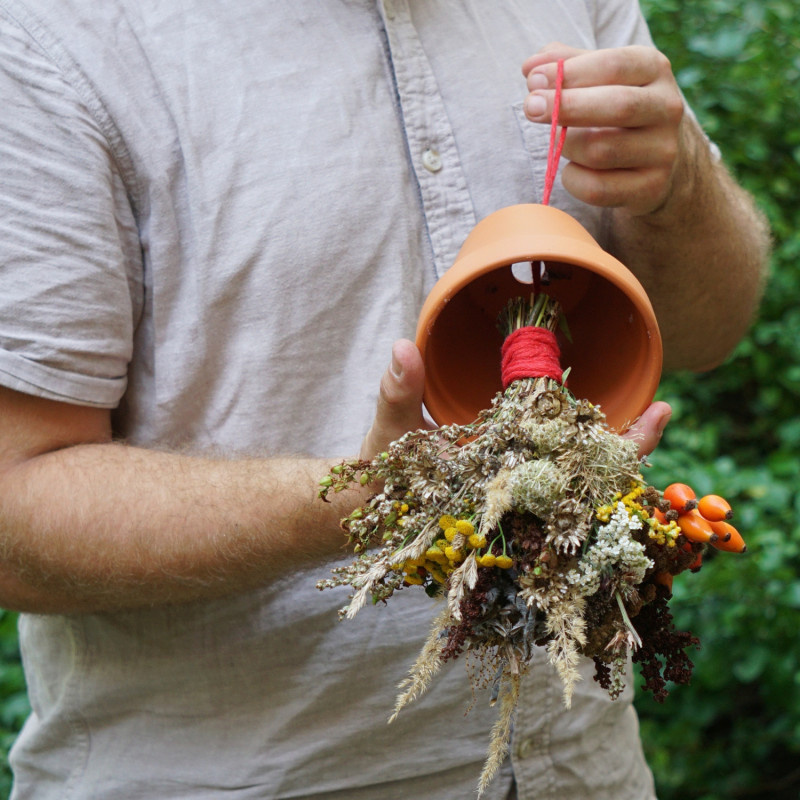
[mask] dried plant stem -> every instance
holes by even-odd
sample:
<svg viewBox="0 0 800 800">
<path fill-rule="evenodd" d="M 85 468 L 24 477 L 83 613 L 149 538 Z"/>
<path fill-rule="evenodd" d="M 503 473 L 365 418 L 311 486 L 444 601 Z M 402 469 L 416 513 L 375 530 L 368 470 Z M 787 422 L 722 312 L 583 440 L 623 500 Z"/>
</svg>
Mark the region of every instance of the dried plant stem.
<svg viewBox="0 0 800 800">
<path fill-rule="evenodd" d="M 630 634 L 637 648 L 642 646 L 642 640 L 632 623 L 626 610 L 621 596 L 619 592 L 615 592 L 615 598 L 620 610 L 621 616 L 626 628 Z"/>
<path fill-rule="evenodd" d="M 403 707 L 414 700 L 426 691 L 432 680 L 444 663 L 440 657 L 442 631 L 447 627 L 451 620 L 450 612 L 446 604 L 433 623 L 428 637 L 415 662 L 409 671 L 409 676 L 400 683 L 398 687 L 403 690 L 396 700 L 394 711 L 389 719 L 389 723 L 394 721 Z"/>
<path fill-rule="evenodd" d="M 488 755 L 479 780 L 478 791 L 478 798 L 482 795 L 507 756 L 514 718 L 520 691 L 520 683 L 521 679 L 519 674 L 511 674 L 503 681 L 500 691 L 499 713 L 492 730 Z"/>
</svg>

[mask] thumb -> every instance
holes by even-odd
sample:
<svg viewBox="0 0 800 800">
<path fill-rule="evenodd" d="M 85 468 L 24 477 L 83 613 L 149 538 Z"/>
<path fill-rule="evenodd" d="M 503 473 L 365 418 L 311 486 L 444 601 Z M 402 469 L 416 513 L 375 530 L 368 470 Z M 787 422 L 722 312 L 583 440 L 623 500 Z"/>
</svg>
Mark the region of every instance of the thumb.
<svg viewBox="0 0 800 800">
<path fill-rule="evenodd" d="M 422 414 L 422 399 L 424 387 L 424 367 L 420 353 L 415 344 L 408 340 L 399 340 L 393 344 L 391 364 L 382 377 L 375 418 L 361 448 L 361 458 L 369 460 L 387 447 L 389 443 L 399 438 L 408 431 L 427 427 Z"/>
<path fill-rule="evenodd" d="M 650 405 L 623 437 L 636 441 L 639 445 L 639 456 L 643 457 L 650 454 L 658 444 L 665 428 L 670 419 L 672 411 L 670 406 L 661 400 Z"/>
</svg>

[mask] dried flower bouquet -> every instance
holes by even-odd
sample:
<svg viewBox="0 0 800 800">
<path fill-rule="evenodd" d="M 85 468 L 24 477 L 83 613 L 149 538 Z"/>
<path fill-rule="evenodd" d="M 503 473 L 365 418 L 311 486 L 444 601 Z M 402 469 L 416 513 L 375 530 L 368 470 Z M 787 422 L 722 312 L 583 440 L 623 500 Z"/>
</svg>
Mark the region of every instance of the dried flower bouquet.
<svg viewBox="0 0 800 800">
<path fill-rule="evenodd" d="M 417 586 L 443 601 L 428 638 L 401 689 L 394 715 L 425 690 L 443 664 L 463 654 L 469 659 L 475 688 L 488 688 L 499 709 L 479 787 L 482 793 L 507 753 L 521 678 L 531 666 L 534 647 L 544 646 L 563 683 L 565 704 L 569 706 L 581 656 L 594 659 L 597 679 L 613 698 L 622 691 L 629 652 L 642 664 L 647 687 L 660 699 L 666 696 L 666 682 L 687 683 L 693 666 L 683 650 L 698 640 L 674 629 L 667 605 L 673 575 L 695 566 L 706 544 L 683 536 L 669 502 L 643 480 L 637 443 L 608 429 L 601 409 L 571 394 L 560 371 L 555 333 L 562 319 L 558 303 L 543 293 L 510 302 L 498 323 L 507 337 L 503 355 L 504 389 L 474 423 L 409 432 L 372 461 L 353 460 L 340 463 L 321 483 L 321 497 L 355 484 L 381 486 L 376 495 L 342 521 L 358 556 L 317 585 L 322 589 L 345 585 L 354 589 L 341 615 L 350 619 L 367 603 L 386 602 L 397 591 Z M 538 349 L 538 364 L 526 363 L 527 354 Z"/>
</svg>

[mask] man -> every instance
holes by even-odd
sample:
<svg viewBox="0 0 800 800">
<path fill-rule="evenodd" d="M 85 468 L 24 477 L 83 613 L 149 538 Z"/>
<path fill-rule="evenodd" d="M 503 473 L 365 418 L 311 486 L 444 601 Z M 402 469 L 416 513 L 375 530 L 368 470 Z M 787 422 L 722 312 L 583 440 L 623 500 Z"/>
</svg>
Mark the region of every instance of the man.
<svg viewBox="0 0 800 800">
<path fill-rule="evenodd" d="M 482 697 L 463 718 L 471 697 L 460 665 L 390 727 L 385 725 L 394 690 L 427 631 L 432 604 L 412 591 L 348 624 L 335 622 L 342 595 L 313 589 L 343 548 L 337 520 L 364 497 L 342 493 L 330 507 L 315 500 L 316 484 L 334 459 L 359 451 L 367 457 L 421 423 L 422 365 L 409 336 L 422 300 L 477 220 L 501 206 L 540 200 L 557 59 L 566 59 L 561 121 L 569 127 L 562 182 L 550 202 L 574 214 L 643 281 L 660 318 L 668 367 L 704 368 L 720 361 L 745 330 L 758 298 L 767 237 L 748 199 L 716 161 L 683 104 L 666 60 L 653 49 L 635 2 L 479 4 L 299 0 L 281 5 L 68 0 L 0 0 L 0 287 L 0 503 L 1 605 L 22 611 L 21 639 L 33 712 L 14 749 L 15 798 L 459 798 L 474 790 L 493 717 Z M 613 704 L 587 679 L 565 714 L 557 680 L 542 661 L 524 690 L 511 761 L 487 797 L 651 798 L 653 785 L 638 746 L 629 693 Z M 636 428 L 645 452 L 654 447 L 670 411 L 655 403 Z M 377 414 L 369 426 L 381 374 Z"/>
</svg>

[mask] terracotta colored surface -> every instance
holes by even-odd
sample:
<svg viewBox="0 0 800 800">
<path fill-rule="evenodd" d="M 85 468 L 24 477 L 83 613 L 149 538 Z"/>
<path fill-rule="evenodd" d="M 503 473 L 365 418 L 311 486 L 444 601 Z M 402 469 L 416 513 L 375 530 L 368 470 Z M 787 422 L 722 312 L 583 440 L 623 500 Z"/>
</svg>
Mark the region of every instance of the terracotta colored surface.
<svg viewBox="0 0 800 800">
<path fill-rule="evenodd" d="M 437 424 L 470 423 L 480 411 L 488 407 L 495 393 L 501 390 L 500 357 L 502 338 L 496 326 L 497 315 L 511 297 L 528 295 L 533 287 L 517 280 L 511 272 L 512 263 L 545 261 L 552 281 L 541 289 L 561 301 L 572 337 L 572 344 L 560 336 L 563 368 L 571 368 L 568 385 L 575 395 L 600 405 L 613 429 L 625 430 L 651 402 L 661 377 L 662 343 L 653 309 L 641 284 L 623 264 L 600 248 L 583 226 L 566 213 L 550 206 L 527 204 L 503 208 L 481 221 L 471 232 L 452 267 L 435 285 L 421 310 L 416 339 L 426 365 L 425 405 Z"/>
</svg>

